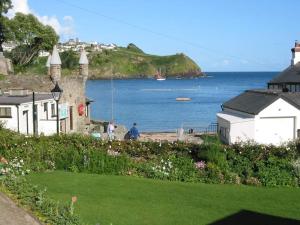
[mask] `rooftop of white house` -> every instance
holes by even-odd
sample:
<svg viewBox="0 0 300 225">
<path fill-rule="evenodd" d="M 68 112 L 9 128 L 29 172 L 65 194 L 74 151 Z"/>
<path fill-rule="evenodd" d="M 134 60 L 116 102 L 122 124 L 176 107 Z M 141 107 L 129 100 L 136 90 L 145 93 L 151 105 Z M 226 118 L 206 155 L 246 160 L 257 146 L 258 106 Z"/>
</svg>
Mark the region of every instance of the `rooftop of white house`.
<svg viewBox="0 0 300 225">
<path fill-rule="evenodd" d="M 17 96 L 6 94 L 0 96 L 0 105 L 19 105 L 23 103 L 29 103 L 33 101 L 33 97 L 32 94 L 30 95 Z M 35 101 L 54 99 L 53 98 L 51 93 L 47 94 L 43 94 L 37 93 L 35 95 Z"/>
<path fill-rule="evenodd" d="M 300 93 L 298 92 L 284 92 L 280 90 L 262 89 L 260 90 L 248 90 L 224 103 L 221 107 L 231 109 L 238 111 L 243 112 L 250 114 L 256 115 L 269 105 L 274 102 L 278 99 L 281 98 L 297 108 L 300 109 Z"/>
<path fill-rule="evenodd" d="M 270 81 L 269 82 L 268 84 L 272 84 L 287 83 L 299 83 L 300 85 L 300 62 L 299 62 L 294 65 L 292 65 L 287 68 L 283 71 L 277 76 Z"/>
</svg>

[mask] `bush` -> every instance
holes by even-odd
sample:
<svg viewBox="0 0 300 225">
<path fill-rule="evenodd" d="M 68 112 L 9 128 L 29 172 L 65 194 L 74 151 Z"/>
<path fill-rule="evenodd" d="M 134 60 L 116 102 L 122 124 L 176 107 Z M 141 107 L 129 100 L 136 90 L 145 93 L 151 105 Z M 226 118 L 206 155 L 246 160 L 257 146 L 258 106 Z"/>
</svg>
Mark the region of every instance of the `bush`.
<svg viewBox="0 0 300 225">
<path fill-rule="evenodd" d="M 46 196 L 46 191 L 41 189 L 36 186 L 31 185 L 24 177 L 20 177 L 6 176 L 2 181 L 2 185 L 11 193 L 16 196 L 19 202 L 23 205 L 29 206 L 31 210 L 40 212 L 37 214 L 43 216 L 39 218 L 43 221 L 48 224 L 64 225 L 67 224 L 72 225 L 76 225 L 83 224 L 79 220 L 77 216 L 73 214 L 72 206 L 73 208 L 73 203 L 67 204 L 62 204 L 52 200 Z"/>
<path fill-rule="evenodd" d="M 4 129 L 0 129 L 0 155 L 11 161 L 15 158 L 24 161 L 24 168 L 35 171 L 64 170 L 75 172 L 83 172 L 103 174 L 126 175 L 147 177 L 151 178 L 184 181 L 201 181 L 213 183 L 260 184 L 267 186 L 292 186 L 299 185 L 299 168 L 298 164 L 300 143 L 296 142 L 281 146 L 268 146 L 251 143 L 243 143 L 227 146 L 216 143 L 206 143 L 199 145 L 180 142 L 170 143 L 141 142 L 137 141 L 100 141 L 87 136 L 79 135 L 65 135 L 46 137 L 26 137 Z"/>
</svg>

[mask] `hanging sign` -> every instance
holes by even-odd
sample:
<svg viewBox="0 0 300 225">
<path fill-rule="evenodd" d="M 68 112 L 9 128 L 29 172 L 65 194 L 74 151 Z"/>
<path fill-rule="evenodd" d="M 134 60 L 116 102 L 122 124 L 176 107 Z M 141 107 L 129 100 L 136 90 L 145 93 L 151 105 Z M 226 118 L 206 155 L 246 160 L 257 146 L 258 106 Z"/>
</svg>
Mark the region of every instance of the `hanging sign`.
<svg viewBox="0 0 300 225">
<path fill-rule="evenodd" d="M 61 104 L 59 104 L 59 117 L 60 119 L 64 119 L 68 117 L 68 105 L 65 103 Z"/>
</svg>

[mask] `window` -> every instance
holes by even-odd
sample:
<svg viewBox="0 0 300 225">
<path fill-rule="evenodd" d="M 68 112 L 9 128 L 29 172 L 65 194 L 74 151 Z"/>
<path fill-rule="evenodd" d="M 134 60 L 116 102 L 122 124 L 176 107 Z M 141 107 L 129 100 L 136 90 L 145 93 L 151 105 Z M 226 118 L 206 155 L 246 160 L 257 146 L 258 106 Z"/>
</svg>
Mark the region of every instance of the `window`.
<svg viewBox="0 0 300 225">
<path fill-rule="evenodd" d="M 46 116 L 45 117 L 47 121 L 48 119 L 48 103 L 46 103 L 48 102 L 44 103 L 44 111 Z"/>
<path fill-rule="evenodd" d="M 9 107 L 0 107 L 0 118 L 11 118 L 12 117 L 11 114 L 11 108 Z"/>
<path fill-rule="evenodd" d="M 229 137 L 229 129 L 224 127 L 220 127 L 219 133 L 221 137 L 222 137 L 226 139 Z"/>
<path fill-rule="evenodd" d="M 51 104 L 51 116 L 54 117 L 56 116 L 55 108 L 55 104 L 53 104 L 55 103 Z"/>
</svg>

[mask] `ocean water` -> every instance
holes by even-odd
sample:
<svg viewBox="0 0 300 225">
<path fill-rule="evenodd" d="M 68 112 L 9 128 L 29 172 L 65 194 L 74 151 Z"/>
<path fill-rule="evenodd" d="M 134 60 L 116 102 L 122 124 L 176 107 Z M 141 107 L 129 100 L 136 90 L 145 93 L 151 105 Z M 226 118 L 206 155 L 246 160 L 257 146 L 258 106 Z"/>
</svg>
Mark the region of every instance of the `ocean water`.
<svg viewBox="0 0 300 225">
<path fill-rule="evenodd" d="M 212 122 L 216 122 L 216 113 L 221 110 L 221 104 L 224 102 L 248 89 L 265 88 L 268 81 L 279 73 L 277 72 L 213 72 L 207 73 L 208 77 L 195 79 L 168 79 L 165 81 L 158 81 L 150 79 L 116 80 L 89 80 L 87 83 L 87 96 L 93 100 L 91 113 L 92 119 L 109 120 L 113 117 L 116 123 L 125 125 L 129 129 L 133 122 L 136 122 L 140 131 L 174 131 L 182 126 L 187 127 L 206 127 Z M 188 102 L 179 102 L 175 99 L 179 97 L 187 97 L 192 99 Z"/>
</svg>

